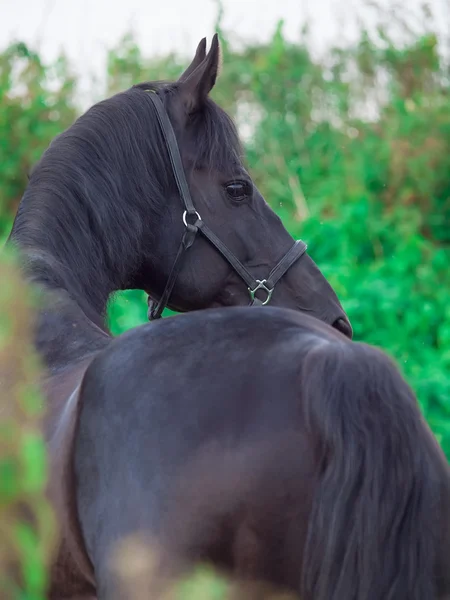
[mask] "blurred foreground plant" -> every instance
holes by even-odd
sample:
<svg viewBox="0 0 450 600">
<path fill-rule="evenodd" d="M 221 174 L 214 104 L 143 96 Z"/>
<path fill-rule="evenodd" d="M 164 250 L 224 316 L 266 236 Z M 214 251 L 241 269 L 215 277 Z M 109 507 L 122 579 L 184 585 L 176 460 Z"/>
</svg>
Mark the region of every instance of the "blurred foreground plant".
<svg viewBox="0 0 450 600">
<path fill-rule="evenodd" d="M 0 596 L 2 600 L 44 600 L 47 581 L 47 569 L 54 538 L 54 518 L 44 494 L 47 474 L 46 450 L 40 428 L 44 405 L 36 384 L 39 373 L 39 366 L 31 344 L 32 309 L 29 288 L 22 280 L 15 262 L 11 255 L 3 255 L 0 260 L 0 488 Z"/>
<path fill-rule="evenodd" d="M 111 562 L 111 568 L 117 578 L 120 593 L 129 600 L 147 600 L 151 598 L 155 600 L 300 600 L 294 594 L 276 589 L 262 582 L 247 582 L 232 580 L 211 567 L 205 565 L 186 571 L 183 576 L 173 577 L 168 577 L 163 574 L 165 572 L 160 554 L 137 534 L 121 540 L 117 543 L 115 552 Z"/>
</svg>

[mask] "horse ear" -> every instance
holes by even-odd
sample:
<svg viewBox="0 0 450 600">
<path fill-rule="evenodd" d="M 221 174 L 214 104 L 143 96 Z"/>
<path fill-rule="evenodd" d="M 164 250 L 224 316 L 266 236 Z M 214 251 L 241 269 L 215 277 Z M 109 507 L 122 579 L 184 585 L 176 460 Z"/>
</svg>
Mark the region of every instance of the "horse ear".
<svg viewBox="0 0 450 600">
<path fill-rule="evenodd" d="M 184 81 L 190 76 L 193 72 L 204 60 L 206 56 L 206 38 L 203 38 L 198 45 L 195 55 L 191 63 L 179 78 L 179 82 Z"/>
<path fill-rule="evenodd" d="M 188 113 L 189 114 L 193 113 L 200 109 L 205 102 L 208 95 L 215 83 L 218 74 L 220 59 L 220 48 L 217 34 L 215 34 L 212 40 L 211 47 L 207 55 L 204 59 L 189 75 L 186 79 L 180 80 L 179 92 Z"/>
</svg>

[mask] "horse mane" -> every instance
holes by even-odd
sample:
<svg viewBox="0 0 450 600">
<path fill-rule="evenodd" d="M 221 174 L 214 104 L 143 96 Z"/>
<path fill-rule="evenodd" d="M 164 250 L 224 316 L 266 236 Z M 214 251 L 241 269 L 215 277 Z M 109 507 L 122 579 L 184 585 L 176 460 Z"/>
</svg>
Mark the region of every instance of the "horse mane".
<svg viewBox="0 0 450 600">
<path fill-rule="evenodd" d="M 158 220 L 162 218 L 168 192 L 176 191 L 172 168 L 152 102 L 146 90 L 157 89 L 166 105 L 171 95 L 176 93 L 177 83 L 149 82 L 128 89 L 96 104 L 76 120 L 74 124 L 54 139 L 30 174 L 28 187 L 21 201 L 10 238 L 25 255 L 24 262 L 30 278 L 50 288 L 67 290 L 92 320 L 99 322 L 95 315 L 103 313 L 109 293 L 127 286 L 130 273 L 139 269 L 144 250 Z M 194 138 L 190 158 L 192 168 L 222 169 L 239 160 L 241 150 L 235 126 L 229 116 L 209 98 L 203 108 L 189 120 L 190 135 Z"/>
<path fill-rule="evenodd" d="M 193 136 L 193 141 L 189 156 L 193 169 L 201 168 L 209 170 L 225 170 L 231 165 L 241 162 L 243 151 L 235 125 L 229 115 L 210 98 L 208 97 L 201 110 L 189 116 L 189 124 L 190 132 Z M 156 81 L 154 82 L 144 82 L 134 85 L 132 89 L 138 89 L 146 92 L 153 91 L 162 91 L 161 97 L 167 109 L 169 108 L 167 100 L 177 92 L 178 84 L 164 81 Z"/>
</svg>

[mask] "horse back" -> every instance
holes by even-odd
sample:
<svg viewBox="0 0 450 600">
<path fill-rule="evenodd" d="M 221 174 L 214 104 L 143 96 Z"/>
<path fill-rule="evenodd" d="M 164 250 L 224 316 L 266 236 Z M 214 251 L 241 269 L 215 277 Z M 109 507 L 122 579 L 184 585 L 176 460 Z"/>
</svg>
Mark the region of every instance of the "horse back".
<svg viewBox="0 0 450 600">
<path fill-rule="evenodd" d="M 260 574 L 283 563 L 284 572 L 274 573 L 273 580 L 294 580 L 298 574 L 298 554 L 287 550 L 290 543 L 301 541 L 305 535 L 289 536 L 294 527 L 303 527 L 308 520 L 292 515 L 283 498 L 301 497 L 295 511 L 307 513 L 313 473 L 312 442 L 305 440 L 298 391 L 298 368 L 292 361 L 292 350 L 306 343 L 289 311 L 276 311 L 278 319 L 266 320 L 264 310 L 256 318 L 247 310 L 245 323 L 236 308 L 178 317 L 139 328 L 116 340 L 92 362 L 83 380 L 81 406 L 74 457 L 81 524 L 89 555 L 96 556 L 96 577 L 113 587 L 101 591 L 106 598 L 114 591 L 108 563 L 118 541 L 138 533 L 160 548 L 172 548 L 174 557 L 202 555 L 213 562 L 246 573 Z M 188 494 L 191 499 L 190 518 L 182 518 L 179 534 L 174 525 L 179 515 L 187 512 L 179 509 Z M 274 547 L 275 541 L 286 560 L 277 561 L 267 549 Z M 198 532 L 183 530 L 188 523 L 199 525 Z M 219 466 L 201 457 L 214 455 Z M 253 488 L 242 490 L 243 482 L 254 482 Z M 248 504 L 242 505 L 244 491 L 248 491 Z M 204 510 L 197 507 L 202 498 L 206 499 Z M 208 517 L 208 507 L 219 508 Z M 184 539 L 191 550 L 185 553 Z M 273 543 L 264 543 L 268 536 Z"/>
</svg>

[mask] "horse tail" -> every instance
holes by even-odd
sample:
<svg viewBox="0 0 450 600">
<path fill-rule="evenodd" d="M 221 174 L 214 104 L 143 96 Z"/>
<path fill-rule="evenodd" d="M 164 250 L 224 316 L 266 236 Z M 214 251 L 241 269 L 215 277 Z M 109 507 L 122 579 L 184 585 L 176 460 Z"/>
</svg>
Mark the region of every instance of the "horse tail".
<svg viewBox="0 0 450 600">
<path fill-rule="evenodd" d="M 311 439 L 316 441 L 319 474 L 311 511 L 302 569 L 302 599 L 326 600 L 432 600 L 437 596 L 433 585 L 436 550 L 436 507 L 439 502 L 438 453 L 440 449 L 421 415 L 416 398 L 395 365 L 385 354 L 373 347 L 359 343 L 325 341 L 312 347 L 302 365 L 302 392 L 305 420 Z"/>
</svg>

